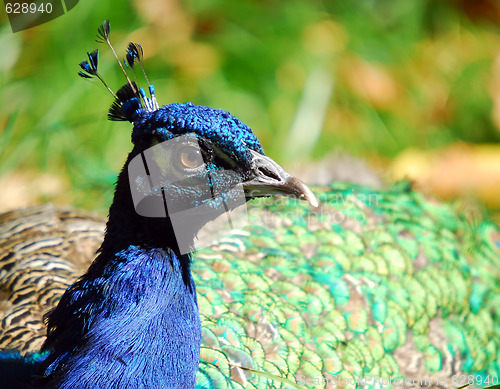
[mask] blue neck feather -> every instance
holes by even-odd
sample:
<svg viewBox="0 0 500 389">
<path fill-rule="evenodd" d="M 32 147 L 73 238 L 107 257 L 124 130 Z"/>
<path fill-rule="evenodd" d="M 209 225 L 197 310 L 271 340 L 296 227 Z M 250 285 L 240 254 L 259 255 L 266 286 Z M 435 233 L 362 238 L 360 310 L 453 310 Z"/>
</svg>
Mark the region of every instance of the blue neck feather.
<svg viewBox="0 0 500 389">
<path fill-rule="evenodd" d="M 173 252 L 160 249 L 142 249 L 131 245 L 127 250 L 118 253 L 105 269 L 102 276 L 89 279 L 83 279 L 68 290 L 62 302 L 69 305 L 70 315 L 67 310 L 62 313 L 72 325 L 65 326 L 69 331 L 54 329 L 59 333 L 55 342 L 48 344 L 53 347 L 44 365 L 48 387 L 67 388 L 192 388 L 195 384 L 195 376 L 198 368 L 201 337 L 201 330 L 194 283 L 191 277 L 189 285 L 185 285 L 181 263 Z M 85 335 L 76 337 L 75 330 Z"/>
<path fill-rule="evenodd" d="M 58 305 L 49 316 L 47 339 L 41 351 L 49 354 L 39 370 L 41 377 L 38 385 L 49 388 L 193 388 L 198 367 L 201 339 L 201 329 L 195 287 L 189 268 L 190 260 L 189 255 L 179 255 L 169 218 L 154 219 L 141 217 L 134 211 L 128 184 L 128 176 L 124 167 L 118 179 L 114 200 L 110 210 L 105 238 L 99 254 L 85 275 L 66 291 Z M 133 159 L 135 151 L 128 157 Z"/>
</svg>

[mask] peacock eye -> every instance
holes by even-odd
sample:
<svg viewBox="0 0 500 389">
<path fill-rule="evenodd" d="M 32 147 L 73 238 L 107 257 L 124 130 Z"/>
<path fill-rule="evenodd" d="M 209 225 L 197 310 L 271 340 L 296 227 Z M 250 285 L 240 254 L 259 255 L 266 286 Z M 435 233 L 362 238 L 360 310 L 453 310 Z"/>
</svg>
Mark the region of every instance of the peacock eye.
<svg viewBox="0 0 500 389">
<path fill-rule="evenodd" d="M 191 146 L 184 146 L 179 152 L 179 158 L 180 162 L 184 168 L 193 169 L 200 167 L 204 162 L 199 148 Z"/>
</svg>

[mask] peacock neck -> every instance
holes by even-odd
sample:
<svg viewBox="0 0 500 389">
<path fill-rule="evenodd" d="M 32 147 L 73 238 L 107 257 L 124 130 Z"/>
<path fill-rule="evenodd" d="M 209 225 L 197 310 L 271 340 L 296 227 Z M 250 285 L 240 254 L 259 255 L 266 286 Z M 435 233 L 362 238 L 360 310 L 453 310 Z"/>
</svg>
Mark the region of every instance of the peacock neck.
<svg viewBox="0 0 500 389">
<path fill-rule="evenodd" d="M 92 264 L 88 272 L 98 275 L 105 271 L 105 267 L 111 267 L 110 259 L 130 246 L 135 246 L 147 249 L 155 249 L 160 248 L 172 252 L 179 260 L 186 285 L 190 285 L 190 255 L 180 253 L 171 220 L 168 216 L 155 218 L 140 216 L 135 210 L 129 186 L 129 180 L 127 168 L 129 161 L 138 153 L 134 150 L 130 155 L 124 167 L 118 176 L 113 203 L 110 208 L 104 241 L 99 250 L 100 254 Z M 192 239 L 201 226 L 193 226 Z"/>
<path fill-rule="evenodd" d="M 118 181 L 113 204 L 110 211 L 105 238 L 99 254 L 84 276 L 66 291 L 58 305 L 49 316 L 47 339 L 42 349 L 49 355 L 41 367 L 40 387 L 52 388 L 194 388 L 199 362 L 201 338 L 201 329 L 195 287 L 189 268 L 190 256 L 179 254 L 168 218 L 147 220 L 135 214 L 129 194 L 127 177 L 123 170 Z"/>
<path fill-rule="evenodd" d="M 105 254 L 108 257 L 127 248 L 131 245 L 153 248 L 163 248 L 173 250 L 179 258 L 181 257 L 171 221 L 169 217 L 159 217 L 157 218 L 140 216 L 135 210 L 130 189 L 127 164 L 137 152 L 132 152 L 129 157 L 127 162 L 118 177 L 113 202 L 110 208 L 105 237 L 100 252 Z"/>
</svg>

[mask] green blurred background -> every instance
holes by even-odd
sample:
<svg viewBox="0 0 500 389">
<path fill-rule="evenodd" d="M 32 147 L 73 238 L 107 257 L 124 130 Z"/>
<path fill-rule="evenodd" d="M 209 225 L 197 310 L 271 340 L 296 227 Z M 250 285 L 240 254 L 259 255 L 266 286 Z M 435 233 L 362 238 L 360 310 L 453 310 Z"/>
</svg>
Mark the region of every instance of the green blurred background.
<svg viewBox="0 0 500 389">
<path fill-rule="evenodd" d="M 406 176 L 415 179 L 419 188 L 442 198 L 478 198 L 496 212 L 500 207 L 500 3 L 494 0 L 358 0 L 326 1 L 304 0 L 242 0 L 233 2 L 213 0 L 85 1 L 60 18 L 13 35 L 4 10 L 0 22 L 0 210 L 47 201 L 105 211 L 110 204 L 115 178 L 130 148 L 130 123 L 108 122 L 106 116 L 113 97 L 96 81 L 78 78 L 78 63 L 86 58 L 86 52 L 100 47 L 100 72 L 114 90 L 125 82 L 109 50 L 95 42 L 96 29 L 105 18 L 110 19 L 112 40 L 118 53 L 123 53 L 129 40 L 143 44 L 145 64 L 161 104 L 187 101 L 227 110 L 249 125 L 261 140 L 268 155 L 296 172 L 310 165 L 348 171 L 354 180 L 362 173 L 351 169 L 352 161 L 329 156 L 339 150 L 364 161 L 387 183 Z"/>
</svg>

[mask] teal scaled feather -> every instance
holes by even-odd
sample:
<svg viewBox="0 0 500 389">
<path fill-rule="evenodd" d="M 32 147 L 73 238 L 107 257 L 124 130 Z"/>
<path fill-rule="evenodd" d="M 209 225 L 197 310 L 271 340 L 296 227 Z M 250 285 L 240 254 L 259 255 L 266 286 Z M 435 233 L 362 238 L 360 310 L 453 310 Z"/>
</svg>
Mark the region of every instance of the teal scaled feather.
<svg viewBox="0 0 500 389">
<path fill-rule="evenodd" d="M 198 382 L 205 388 L 290 388 L 295 386 L 320 388 L 351 387 L 431 387 L 454 388 L 471 383 L 471 388 L 497 385 L 500 371 L 500 232 L 496 224 L 486 219 L 471 222 L 452 205 L 444 204 L 413 190 L 407 183 L 399 183 L 387 189 L 378 190 L 346 183 L 333 183 L 328 186 L 313 188 L 321 205 L 315 210 L 296 200 L 278 199 L 249 205 L 248 213 L 252 224 L 197 254 L 193 269 L 202 320 L 203 341 Z M 272 377 L 288 378 L 288 384 Z"/>
</svg>

